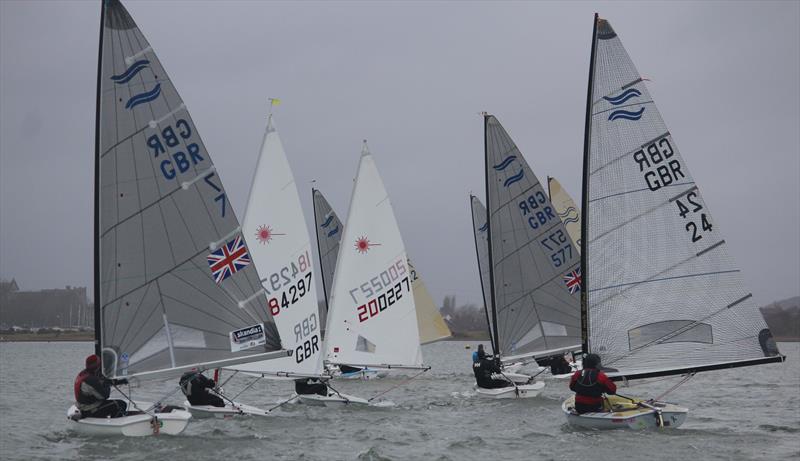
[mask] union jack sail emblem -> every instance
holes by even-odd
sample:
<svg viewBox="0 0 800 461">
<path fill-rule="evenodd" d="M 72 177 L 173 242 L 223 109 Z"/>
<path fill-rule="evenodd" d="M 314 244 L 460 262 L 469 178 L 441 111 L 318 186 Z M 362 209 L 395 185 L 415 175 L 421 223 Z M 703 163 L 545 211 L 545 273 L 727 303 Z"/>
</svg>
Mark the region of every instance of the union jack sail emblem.
<svg viewBox="0 0 800 461">
<path fill-rule="evenodd" d="M 580 291 L 581 285 L 581 269 L 577 268 L 576 270 L 569 272 L 562 277 L 567 288 L 571 294 L 573 294 Z"/>
<path fill-rule="evenodd" d="M 217 284 L 219 284 L 226 279 L 238 271 L 251 264 L 251 259 L 246 247 L 240 235 L 235 238 L 207 256 L 207 260 L 213 276 Z"/>
</svg>

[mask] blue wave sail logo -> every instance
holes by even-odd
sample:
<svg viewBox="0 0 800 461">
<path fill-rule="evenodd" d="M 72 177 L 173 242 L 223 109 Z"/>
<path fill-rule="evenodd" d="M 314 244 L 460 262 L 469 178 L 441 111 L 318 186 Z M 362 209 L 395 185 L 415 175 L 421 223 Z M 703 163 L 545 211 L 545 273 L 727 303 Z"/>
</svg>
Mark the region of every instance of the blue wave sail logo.
<svg viewBox="0 0 800 461">
<path fill-rule="evenodd" d="M 524 170 L 520 170 L 519 173 L 516 174 L 507 178 L 504 182 L 504 186 L 507 187 L 521 180 L 524 176 Z"/>
<path fill-rule="evenodd" d="M 619 105 L 624 103 L 630 99 L 636 97 L 641 96 L 641 92 L 635 88 L 631 88 L 616 96 L 604 96 L 603 98 L 611 104 L 614 105 Z"/>
<path fill-rule="evenodd" d="M 517 157 L 514 155 L 510 155 L 499 164 L 498 165 L 494 165 L 493 168 L 498 171 L 501 171 L 508 167 Z"/>
<path fill-rule="evenodd" d="M 570 206 L 562 213 L 558 213 L 558 216 L 562 218 L 567 217 L 570 213 L 575 212 L 577 213 L 577 211 L 575 207 Z"/>
<path fill-rule="evenodd" d="M 488 230 L 488 220 L 483 226 L 478 229 L 480 232 L 484 232 Z"/>
<path fill-rule="evenodd" d="M 161 91 L 160 82 L 152 90 L 142 93 L 136 95 L 130 98 L 127 102 L 125 106 L 128 109 L 132 109 L 138 105 L 145 103 L 150 102 L 156 99 L 160 95 Z"/>
<path fill-rule="evenodd" d="M 327 233 L 327 237 L 332 237 L 338 233 L 339 232 L 339 228 L 338 226 L 331 230 Z"/>
<path fill-rule="evenodd" d="M 329 215 L 325 221 L 319 226 L 322 228 L 326 228 L 329 226 L 333 219 L 333 215 Z"/>
<path fill-rule="evenodd" d="M 574 216 L 572 217 L 566 218 L 562 218 L 563 224 L 566 225 L 570 223 L 577 223 L 579 220 L 578 216 Z"/>
<path fill-rule="evenodd" d="M 612 112 L 611 113 L 608 118 L 609 121 L 617 120 L 618 119 L 631 120 L 635 121 L 640 119 L 646 108 L 642 107 L 637 111 L 630 111 L 619 109 Z"/>
<path fill-rule="evenodd" d="M 562 213 L 557 213 L 559 217 L 562 221 L 564 225 L 575 222 L 575 223 L 579 222 L 579 216 L 576 207 L 569 207 Z"/>
<path fill-rule="evenodd" d="M 148 67 L 149 60 L 140 60 L 135 62 L 126 70 L 121 74 L 110 77 L 112 81 L 118 84 L 123 84 L 128 82 L 135 76 L 143 69 Z"/>
</svg>

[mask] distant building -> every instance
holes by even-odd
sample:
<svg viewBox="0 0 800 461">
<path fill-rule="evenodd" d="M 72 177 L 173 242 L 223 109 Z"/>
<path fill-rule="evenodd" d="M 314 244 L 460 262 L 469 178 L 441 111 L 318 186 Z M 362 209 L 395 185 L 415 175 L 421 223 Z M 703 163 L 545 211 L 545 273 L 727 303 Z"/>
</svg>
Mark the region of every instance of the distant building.
<svg viewBox="0 0 800 461">
<path fill-rule="evenodd" d="M 13 279 L 10 281 L 0 280 L 0 325 L 7 329 L 13 326 L 17 326 L 29 328 L 46 327 L 91 327 L 93 323 L 93 309 L 88 302 L 86 287 L 73 287 L 67 286 L 63 289 L 48 289 L 37 291 L 20 291 L 17 281 Z"/>
</svg>

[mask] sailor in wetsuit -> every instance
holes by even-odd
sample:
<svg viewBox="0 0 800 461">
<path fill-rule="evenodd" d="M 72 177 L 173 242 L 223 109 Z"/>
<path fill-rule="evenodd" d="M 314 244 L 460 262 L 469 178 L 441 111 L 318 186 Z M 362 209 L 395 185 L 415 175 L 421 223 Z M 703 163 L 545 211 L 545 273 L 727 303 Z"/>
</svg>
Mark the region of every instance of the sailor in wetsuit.
<svg viewBox="0 0 800 461">
<path fill-rule="evenodd" d="M 76 406 L 80 411 L 82 417 L 91 417 L 102 418 L 109 417 L 113 418 L 126 416 L 127 404 L 124 400 L 109 399 L 111 387 L 112 385 L 127 384 L 127 380 L 123 379 L 111 380 L 102 375 L 101 358 L 94 354 L 87 357 L 85 363 L 85 369 L 78 374 L 74 383 L 74 391 L 76 402 Z"/>
<path fill-rule="evenodd" d="M 474 361 L 473 365 L 473 369 L 478 387 L 489 389 L 508 387 L 512 385 L 512 384 L 505 380 L 495 379 L 491 375 L 502 372 L 496 360 L 489 359 L 481 345 L 477 352 L 477 361 Z"/>
<path fill-rule="evenodd" d="M 195 369 L 182 374 L 179 382 L 182 392 L 187 398 L 190 404 L 194 406 L 200 406 L 205 405 L 217 407 L 225 407 L 225 402 L 220 397 L 212 392 L 216 387 L 216 382 L 212 379 L 205 376 L 200 372 Z"/>
<path fill-rule="evenodd" d="M 572 370 L 570 364 L 563 355 L 559 355 L 559 356 L 552 358 L 549 364 L 551 373 L 552 375 L 569 374 Z"/>
<path fill-rule="evenodd" d="M 324 396 L 328 396 L 328 387 L 323 380 L 315 378 L 304 378 L 295 380 L 295 392 L 299 395 L 312 395 L 314 394 Z"/>
<path fill-rule="evenodd" d="M 575 409 L 578 414 L 603 411 L 602 407 L 603 401 L 602 394 L 616 394 L 616 385 L 600 370 L 601 364 L 601 360 L 599 356 L 595 354 L 587 354 L 583 360 L 583 369 L 574 373 L 570 381 L 569 388 L 576 393 L 575 398 Z"/>
</svg>

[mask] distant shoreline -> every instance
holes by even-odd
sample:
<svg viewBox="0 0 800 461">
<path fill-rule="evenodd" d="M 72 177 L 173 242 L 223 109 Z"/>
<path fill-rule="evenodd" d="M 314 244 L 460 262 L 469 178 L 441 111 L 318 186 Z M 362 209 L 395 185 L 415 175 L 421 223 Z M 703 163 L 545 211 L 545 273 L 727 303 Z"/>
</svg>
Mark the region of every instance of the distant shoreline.
<svg viewBox="0 0 800 461">
<path fill-rule="evenodd" d="M 94 337 L 93 333 L 85 332 L 78 333 L 72 332 L 61 332 L 60 334 L 48 333 L 44 334 L 28 333 L 24 333 L 6 334 L 0 335 L 0 342 L 94 342 Z M 445 339 L 442 341 L 489 341 L 488 336 L 479 335 L 471 336 L 460 334 Z M 784 337 L 776 337 L 775 342 L 800 342 L 800 338 Z"/>
<path fill-rule="evenodd" d="M 62 332 L 58 333 L 45 333 L 41 334 L 33 333 L 20 333 L 4 334 L 0 335 L 0 342 L 73 342 L 94 341 L 94 334 L 90 332 Z"/>
</svg>

